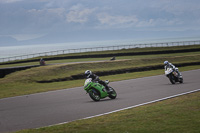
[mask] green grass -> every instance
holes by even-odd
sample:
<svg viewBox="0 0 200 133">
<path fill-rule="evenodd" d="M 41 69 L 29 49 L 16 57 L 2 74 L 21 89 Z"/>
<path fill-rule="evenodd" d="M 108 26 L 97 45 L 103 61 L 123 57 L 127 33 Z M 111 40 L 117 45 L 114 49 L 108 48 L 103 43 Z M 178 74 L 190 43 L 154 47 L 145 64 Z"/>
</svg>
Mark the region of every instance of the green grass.
<svg viewBox="0 0 200 133">
<path fill-rule="evenodd" d="M 20 71 L 9 75 L 4 78 L 4 80 L 10 81 L 35 82 L 33 81 L 47 80 L 61 78 L 70 77 L 73 75 L 79 74 L 83 74 L 85 70 L 89 69 L 93 71 L 93 72 L 102 71 L 116 70 L 123 69 L 138 67 L 148 66 L 155 65 L 162 65 L 164 60 L 169 60 L 170 62 L 177 63 L 192 62 L 196 62 L 200 61 L 200 55 L 181 55 L 183 56 L 167 57 L 161 57 L 163 56 L 157 57 L 152 57 L 146 56 L 146 58 L 137 58 L 129 60 L 122 60 L 110 61 L 94 63 L 65 64 L 55 65 L 45 66 L 34 68 L 28 69 L 24 71 Z"/>
<path fill-rule="evenodd" d="M 88 119 L 84 120 L 79 120 L 65 124 L 42 128 L 38 129 L 23 130 L 16 133 L 77 133 L 200 133 L 200 92 L 194 93 L 178 97 L 163 101 L 138 107 L 106 115 L 98 117 Z"/>
</svg>

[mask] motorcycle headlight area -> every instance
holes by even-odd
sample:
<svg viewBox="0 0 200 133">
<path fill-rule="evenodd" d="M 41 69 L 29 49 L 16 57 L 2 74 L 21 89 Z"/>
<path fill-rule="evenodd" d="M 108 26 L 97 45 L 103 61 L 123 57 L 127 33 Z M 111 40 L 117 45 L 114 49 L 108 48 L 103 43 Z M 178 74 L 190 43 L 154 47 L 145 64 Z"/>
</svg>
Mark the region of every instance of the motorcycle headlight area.
<svg viewBox="0 0 200 133">
<path fill-rule="evenodd" d="M 92 82 L 88 82 L 88 83 L 84 85 L 84 88 L 87 88 L 90 84 Z"/>
</svg>

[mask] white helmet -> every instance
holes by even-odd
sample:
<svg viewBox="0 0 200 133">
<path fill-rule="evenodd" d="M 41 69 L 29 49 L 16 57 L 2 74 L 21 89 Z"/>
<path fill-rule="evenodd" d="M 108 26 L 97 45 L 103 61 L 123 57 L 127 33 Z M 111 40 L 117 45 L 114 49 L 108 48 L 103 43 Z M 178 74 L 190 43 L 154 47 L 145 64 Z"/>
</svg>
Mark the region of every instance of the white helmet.
<svg viewBox="0 0 200 133">
<path fill-rule="evenodd" d="M 169 62 L 168 61 L 164 61 L 164 63 L 166 66 Z"/>
<path fill-rule="evenodd" d="M 91 74 L 92 76 L 92 72 L 90 70 L 86 70 L 85 73 L 85 75 L 88 79 L 90 76 Z"/>
</svg>

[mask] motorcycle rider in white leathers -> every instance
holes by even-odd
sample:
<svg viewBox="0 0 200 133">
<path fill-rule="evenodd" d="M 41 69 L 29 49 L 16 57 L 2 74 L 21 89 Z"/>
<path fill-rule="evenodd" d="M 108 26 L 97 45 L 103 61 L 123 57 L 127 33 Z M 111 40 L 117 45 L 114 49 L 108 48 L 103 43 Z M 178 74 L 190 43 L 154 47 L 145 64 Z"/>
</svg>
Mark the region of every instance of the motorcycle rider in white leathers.
<svg viewBox="0 0 200 133">
<path fill-rule="evenodd" d="M 178 68 L 177 68 L 171 63 L 167 61 L 164 61 L 164 65 L 166 65 L 164 67 L 166 71 L 168 69 L 166 68 L 171 68 L 177 72 L 178 73 L 178 77 L 182 76 L 180 72 L 178 70 Z"/>
</svg>

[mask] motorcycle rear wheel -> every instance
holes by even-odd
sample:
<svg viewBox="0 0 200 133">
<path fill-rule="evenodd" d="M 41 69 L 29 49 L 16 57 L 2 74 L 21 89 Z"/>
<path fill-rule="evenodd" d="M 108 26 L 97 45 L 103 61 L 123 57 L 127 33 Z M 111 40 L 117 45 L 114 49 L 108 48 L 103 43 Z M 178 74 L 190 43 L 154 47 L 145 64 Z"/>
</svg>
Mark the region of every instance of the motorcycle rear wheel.
<svg viewBox="0 0 200 133">
<path fill-rule="evenodd" d="M 112 91 L 109 95 L 108 97 L 112 99 L 115 99 L 117 96 L 117 94 L 115 90 L 111 87 L 108 88 L 112 89 Z"/>
<path fill-rule="evenodd" d="M 179 81 L 179 83 L 183 83 L 183 79 L 182 77 Z"/>
</svg>

